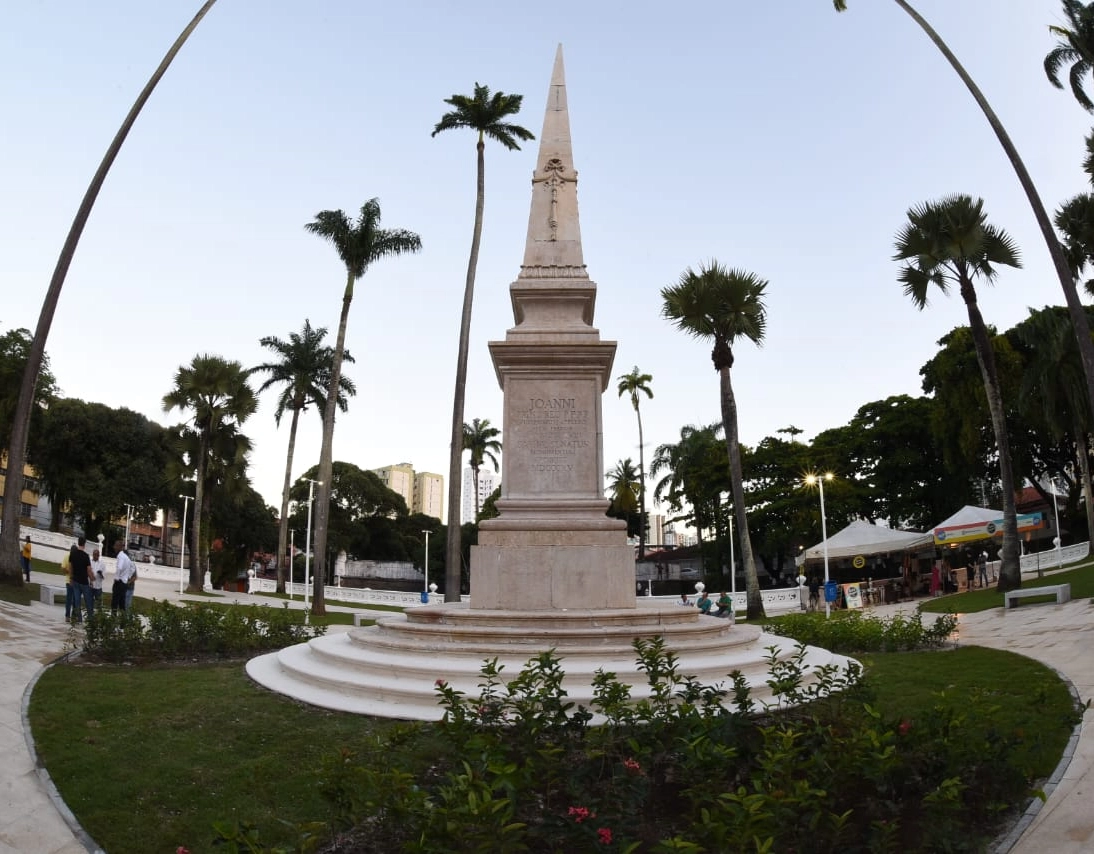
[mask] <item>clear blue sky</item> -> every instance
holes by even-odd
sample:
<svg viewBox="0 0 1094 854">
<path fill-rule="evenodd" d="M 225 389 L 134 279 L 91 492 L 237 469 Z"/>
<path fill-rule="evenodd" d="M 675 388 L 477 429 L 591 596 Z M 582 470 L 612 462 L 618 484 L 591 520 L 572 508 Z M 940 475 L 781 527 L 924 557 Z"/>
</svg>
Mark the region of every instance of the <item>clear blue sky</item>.
<svg viewBox="0 0 1094 854">
<path fill-rule="evenodd" d="M 448 96 L 479 83 L 526 96 L 519 121 L 539 135 L 555 46 L 563 43 L 586 263 L 599 288 L 596 323 L 605 339 L 619 341 L 614 375 L 636 366 L 653 375 L 654 400 L 644 404 L 647 451 L 678 438 L 681 425 L 710 423 L 718 417 L 718 386 L 707 345 L 687 339 L 661 319 L 659 290 L 709 257 L 769 279 L 769 328 L 765 347 L 739 346 L 734 374 L 743 442 L 754 443 L 789 423 L 814 433 L 847 422 L 861 405 L 894 394 L 920 394 L 919 367 L 936 352 L 936 339 L 967 319 L 959 297 L 938 298 L 918 313 L 897 285 L 892 243 L 910 205 L 958 191 L 984 197 L 990 220 L 1012 233 L 1025 263 L 980 292 L 984 317 L 1003 330 L 1062 295 L 1029 208 L 999 146 L 959 80 L 914 23 L 891 2 L 856 0 L 839 16 L 827 0 L 768 3 L 606 3 L 418 2 L 389 3 L 220 0 L 187 44 L 148 104 L 108 178 L 71 268 L 47 348 L 63 394 L 136 410 L 166 425 L 180 419 L 160 409 L 177 367 L 206 351 L 250 365 L 266 359 L 258 338 L 299 330 L 305 317 L 335 332 L 345 274 L 333 250 L 302 228 L 322 208 L 355 212 L 367 198 L 379 197 L 386 225 L 420 232 L 423 253 L 376 263 L 358 287 L 347 334 L 358 395 L 335 431 L 335 457 L 368 468 L 404 461 L 445 475 L 456 340 L 474 203 L 474 136 L 468 132 L 429 137 Z M 12 4 L 0 33 L 0 328 L 34 327 L 57 254 L 94 169 L 137 92 L 198 5 L 198 0 L 54 2 Z M 1046 25 L 1060 21 L 1059 0 L 919 0 L 918 4 L 994 102 L 1050 209 L 1086 187 L 1080 164 L 1092 118 L 1046 80 L 1040 63 L 1054 44 Z M 501 422 L 501 398 L 485 344 L 513 324 L 507 291 L 522 258 L 536 143 L 517 153 L 488 146 L 486 219 L 477 286 L 466 415 Z M 274 429 L 272 393 L 243 430 L 254 439 L 253 482 L 271 504 L 278 504 L 288 428 Z M 633 411 L 611 386 L 604 399 L 606 468 L 638 451 Z M 314 413 L 302 422 L 294 478 L 318 459 L 320 418 Z"/>
</svg>

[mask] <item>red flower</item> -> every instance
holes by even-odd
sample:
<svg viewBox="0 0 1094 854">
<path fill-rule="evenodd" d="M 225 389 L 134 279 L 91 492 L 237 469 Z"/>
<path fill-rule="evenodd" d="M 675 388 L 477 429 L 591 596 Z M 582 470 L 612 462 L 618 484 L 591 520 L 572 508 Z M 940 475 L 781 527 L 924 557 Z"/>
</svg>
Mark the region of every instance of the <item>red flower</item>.
<svg viewBox="0 0 1094 854">
<path fill-rule="evenodd" d="M 573 816 L 576 823 L 580 823 L 593 816 L 588 809 L 584 807 L 570 807 L 568 810 L 568 815 Z"/>
<path fill-rule="evenodd" d="M 912 727 L 911 721 L 905 719 L 901 721 L 898 727 L 899 734 L 903 736 L 908 734 Z"/>
<path fill-rule="evenodd" d="M 179 845 L 176 850 L 176 854 L 190 854 L 190 851 L 186 847 Z"/>
<path fill-rule="evenodd" d="M 609 827 L 598 828 L 597 833 L 600 844 L 609 845 L 612 841 L 612 833 Z"/>
<path fill-rule="evenodd" d="M 642 769 L 640 763 L 636 760 L 632 758 L 628 758 L 623 761 L 623 764 L 627 771 L 634 774 L 640 774 Z"/>
<path fill-rule="evenodd" d="M 435 680 L 435 687 L 442 688 L 446 686 L 447 682 L 443 678 L 439 678 Z"/>
</svg>

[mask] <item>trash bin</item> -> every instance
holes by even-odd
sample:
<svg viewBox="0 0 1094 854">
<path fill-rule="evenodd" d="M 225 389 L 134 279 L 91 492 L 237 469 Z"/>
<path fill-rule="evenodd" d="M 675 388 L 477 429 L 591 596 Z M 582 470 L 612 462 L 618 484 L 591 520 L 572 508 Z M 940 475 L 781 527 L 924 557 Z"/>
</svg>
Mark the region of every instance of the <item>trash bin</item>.
<svg viewBox="0 0 1094 854">
<path fill-rule="evenodd" d="M 838 583 L 835 581 L 826 581 L 824 587 L 824 591 L 825 601 L 830 604 L 837 602 L 839 597 L 838 588 Z"/>
<path fill-rule="evenodd" d="M 429 604 L 429 592 L 423 590 L 420 595 L 420 599 L 421 603 L 425 604 Z"/>
</svg>

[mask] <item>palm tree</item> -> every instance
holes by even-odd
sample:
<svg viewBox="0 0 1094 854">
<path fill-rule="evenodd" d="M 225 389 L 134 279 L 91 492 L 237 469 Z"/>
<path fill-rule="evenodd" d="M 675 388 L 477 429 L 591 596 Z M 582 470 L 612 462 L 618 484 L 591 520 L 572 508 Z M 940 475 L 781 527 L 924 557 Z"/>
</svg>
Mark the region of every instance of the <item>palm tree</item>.
<svg viewBox="0 0 1094 854">
<path fill-rule="evenodd" d="M 608 483 L 608 490 L 611 502 L 609 509 L 609 515 L 626 520 L 628 524 L 628 535 L 637 527 L 641 527 L 642 521 L 638 514 L 640 487 L 639 473 L 630 457 L 618 461 L 613 469 L 605 473 Z"/>
<path fill-rule="evenodd" d="M 1094 3 L 1086 4 L 1073 0 L 1063 0 L 1062 5 L 1068 26 L 1049 25 L 1049 31 L 1058 38 L 1057 45 L 1044 59 L 1044 68 L 1050 82 L 1058 89 L 1065 89 L 1059 75 L 1064 66 L 1070 65 L 1069 84 L 1074 97 L 1085 110 L 1094 113 L 1094 103 L 1084 89 L 1085 80 L 1094 70 Z"/>
<path fill-rule="evenodd" d="M 518 140 L 525 141 L 534 139 L 534 135 L 523 127 L 505 121 L 519 112 L 524 96 L 499 92 L 491 94 L 489 88 L 476 83 L 472 97 L 455 94 L 444 101 L 454 109 L 444 114 L 433 130 L 431 137 L 450 129 L 467 128 L 477 132 L 477 188 L 473 235 L 466 277 L 459 340 L 450 439 L 450 458 L 446 547 L 445 602 L 459 602 L 462 555 L 460 531 L 460 504 L 463 426 L 469 341 L 474 289 L 482 229 L 485 188 L 484 153 L 486 137 L 502 144 L 507 150 L 519 150 Z"/>
<path fill-rule="evenodd" d="M 640 501 L 639 511 L 640 515 L 638 559 L 644 558 L 647 532 L 645 489 L 644 443 L 642 422 L 640 410 L 640 391 L 652 400 L 653 394 L 649 386 L 653 375 L 642 373 L 636 365 L 632 371 L 619 377 L 617 387 L 618 397 L 628 394 L 637 417 L 639 440 L 639 469 Z"/>
<path fill-rule="evenodd" d="M 201 525 L 204 508 L 204 493 L 214 441 L 226 426 L 241 425 L 257 408 L 257 398 L 247 382 L 248 373 L 240 363 L 209 355 L 194 356 L 190 366 L 181 366 L 175 376 L 174 387 L 163 399 L 164 411 L 176 409 L 192 411 L 192 425 L 198 437 L 197 459 L 193 461 L 197 472 L 191 547 L 190 588 L 193 593 L 202 590 Z"/>
<path fill-rule="evenodd" d="M 979 88 L 940 36 L 920 14 L 905 0 L 894 0 L 920 27 L 945 57 L 972 95 L 988 122 L 1005 152 L 1026 195 L 1051 257 L 1063 292 L 1081 357 L 1087 397 L 1094 411 L 1094 344 L 1088 319 L 1067 257 L 1053 229 L 1052 223 L 1029 173 L 1002 123 Z M 832 0 L 837 12 L 846 11 L 846 0 Z"/>
<path fill-rule="evenodd" d="M 766 328 L 766 312 L 764 298 L 767 282 L 750 272 L 726 268 L 713 260 L 696 271 L 686 268 L 676 285 L 662 289 L 663 314 L 681 330 L 699 339 L 713 339 L 712 361 L 720 379 L 720 401 L 726 448 L 729 458 L 730 480 L 747 592 L 747 615 L 750 620 L 763 619 L 764 611 L 749 533 L 743 482 L 736 402 L 731 380 L 731 369 L 734 363 L 733 344 L 741 337 L 761 346 Z"/>
<path fill-rule="evenodd" d="M 170 48 L 138 96 L 108 148 L 85 193 L 60 253 L 45 296 L 24 372 L 14 415 L 11 435 L 6 445 L 8 471 L 22 472 L 25 464 L 31 417 L 37 392 L 39 372 L 43 365 L 46 344 L 61 292 L 78 243 L 104 181 L 138 115 L 176 55 L 201 20 L 216 1 L 206 0 Z M 19 513 L 21 506 L 22 477 L 8 477 L 5 482 L 0 529 L 0 583 L 23 585 L 23 575 L 18 561 Z"/>
<path fill-rule="evenodd" d="M 262 372 L 271 375 L 256 391 L 260 394 L 276 384 L 283 384 L 274 415 L 278 427 L 285 410 L 292 411 L 280 515 L 277 561 L 277 592 L 283 593 L 285 580 L 284 559 L 288 549 L 288 509 L 292 467 L 299 417 L 311 404 L 321 411 L 325 408 L 334 356 L 333 348 L 322 344 L 327 328 L 312 328 L 307 318 L 300 333 L 290 333 L 288 342 L 273 336 L 262 337 L 260 344 L 276 353 L 278 361 L 261 364 L 251 369 L 252 373 Z M 339 380 L 339 395 L 337 406 L 344 413 L 348 408 L 348 398 L 356 393 L 355 385 L 348 377 L 342 376 Z M 347 350 L 343 355 L 343 362 L 354 363 L 353 358 Z"/>
<path fill-rule="evenodd" d="M 936 202 L 927 202 L 908 210 L 908 222 L 897 235 L 895 260 L 906 261 L 898 276 L 906 294 L 920 310 L 927 306 L 929 286 L 935 285 L 944 293 L 955 283 L 966 306 L 975 349 L 982 376 L 998 452 L 1003 500 L 1004 525 L 999 588 L 1004 591 L 1020 587 L 1020 548 L 1017 530 L 1014 481 L 1009 441 L 995 356 L 988 329 L 978 306 L 974 280 L 979 277 L 991 283 L 997 274 L 998 265 L 1020 267 L 1017 247 L 1006 232 L 987 222 L 982 200 L 963 195 L 953 195 Z"/>
<path fill-rule="evenodd" d="M 324 407 L 321 452 L 319 467 L 319 492 L 316 503 L 314 548 L 316 565 L 312 613 L 316 615 L 325 614 L 323 591 L 333 459 L 333 438 L 335 414 L 341 392 L 341 368 L 345 355 L 346 328 L 355 285 L 375 260 L 417 251 L 422 248 L 419 234 L 400 229 L 382 229 L 379 199 L 372 198 L 362 206 L 356 222 L 352 222 L 343 210 L 326 210 L 318 212 L 314 221 L 305 225 L 306 230 L 323 238 L 333 245 L 345 267 L 347 275 L 336 342 L 334 349 Z"/>
<path fill-rule="evenodd" d="M 691 516 L 676 517 L 691 522 L 701 542 L 703 530 L 711 527 L 722 494 L 728 487 L 728 464 L 721 422 L 704 427 L 686 425 L 680 429 L 680 442 L 659 445 L 654 451 L 650 471 L 652 477 L 665 473 L 654 485 L 654 500 L 665 502 L 672 511 L 681 512 L 687 504 L 691 510 Z"/>
<path fill-rule="evenodd" d="M 477 521 L 480 510 L 479 499 L 479 473 L 484 460 L 490 460 L 496 472 L 500 469 L 496 455 L 502 451 L 502 443 L 496 438 L 502 432 L 491 425 L 489 419 L 476 419 L 470 424 L 463 424 L 462 441 L 462 450 L 470 452 L 469 464 L 472 470 L 474 491 L 475 521 Z"/>
</svg>

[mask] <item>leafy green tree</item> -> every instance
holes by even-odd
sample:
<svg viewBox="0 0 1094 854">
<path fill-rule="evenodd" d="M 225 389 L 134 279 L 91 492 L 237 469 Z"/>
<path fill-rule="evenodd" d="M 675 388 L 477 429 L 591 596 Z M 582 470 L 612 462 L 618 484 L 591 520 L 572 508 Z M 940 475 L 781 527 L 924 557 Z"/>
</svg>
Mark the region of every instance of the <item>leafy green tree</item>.
<svg viewBox="0 0 1094 854">
<path fill-rule="evenodd" d="M 86 191 L 66 238 L 50 281 L 27 358 L 12 421 L 10 437 L 6 442 L 8 471 L 22 472 L 27 458 L 28 443 L 39 386 L 39 373 L 45 365 L 45 347 L 62 288 L 82 233 L 106 176 L 132 126 L 152 92 L 176 55 L 201 20 L 216 1 L 206 0 L 170 48 L 134 103 L 108 148 Z M 23 577 L 18 558 L 19 518 L 22 484 L 22 478 L 6 478 L 0 530 L 0 583 L 22 585 Z M 0 432 L 0 443 L 9 434 Z"/>
<path fill-rule="evenodd" d="M 1068 477 L 1072 461 L 1077 462 L 1081 475 L 1078 479 L 1085 502 L 1087 532 L 1094 532 L 1094 497 L 1091 484 L 1090 441 L 1091 414 L 1083 390 L 1081 364 L 1069 318 L 1063 308 L 1046 307 L 1038 311 L 1030 310 L 1029 317 L 1008 332 L 1008 338 L 1014 341 L 1024 360 L 1024 371 L 1019 402 L 1023 411 L 1045 427 L 1046 432 L 1058 443 L 1067 438 L 1073 443 L 1073 454 L 1068 465 L 1051 468 L 1046 466 L 1044 473 L 1054 480 Z M 1069 506 L 1076 503 L 1069 499 Z"/>
<path fill-rule="evenodd" d="M 712 361 L 719 375 L 721 412 L 729 461 L 730 481 L 747 591 L 747 616 L 751 620 L 764 618 L 764 611 L 749 533 L 739 439 L 736 400 L 731 381 L 731 369 L 734 363 L 733 346 L 739 339 L 746 339 L 758 345 L 762 344 L 766 326 L 764 298 L 767 282 L 750 272 L 726 268 L 713 260 L 696 270 L 686 269 L 677 284 L 662 289 L 663 315 L 684 332 L 697 338 L 713 340 Z"/>
<path fill-rule="evenodd" d="M 248 373 L 240 363 L 203 353 L 194 357 L 190 365 L 180 367 L 175 376 L 173 389 L 162 398 L 165 411 L 176 409 L 192 412 L 189 422 L 197 435 L 197 451 L 195 461 L 196 483 L 192 532 L 190 579 L 189 586 L 192 592 L 199 592 L 203 585 L 203 560 L 206 555 L 201 549 L 201 527 L 206 508 L 204 493 L 214 439 L 224 425 L 240 425 L 257 409 L 257 398 L 247 382 Z"/>
<path fill-rule="evenodd" d="M 746 474 L 750 535 L 754 551 L 762 557 L 765 565 L 781 575 L 784 568 L 796 555 L 801 545 L 811 545 L 819 540 L 820 520 L 816 499 L 797 487 L 804 473 L 816 468 L 809 445 L 795 441 L 786 441 L 777 437 L 766 437 L 751 449 L 742 449 L 742 466 Z"/>
<path fill-rule="evenodd" d="M 32 335 L 26 328 L 10 329 L 0 336 L 0 437 L 9 436 L 12 428 L 23 376 L 32 346 Z M 55 379 L 50 369 L 48 356 L 43 354 L 36 387 L 32 412 L 36 427 L 41 426 L 36 422 L 58 394 Z"/>
<path fill-rule="evenodd" d="M 1094 69 L 1094 3 L 1083 3 L 1076 0 L 1062 0 L 1062 8 L 1067 21 L 1066 25 L 1049 25 L 1049 30 L 1057 39 L 1057 45 L 1047 55 L 1044 61 L 1045 72 L 1053 86 L 1062 90 L 1066 87 L 1059 77 L 1064 67 L 1070 66 L 1068 77 L 1071 91 L 1077 102 L 1088 112 L 1094 112 L 1094 102 L 1087 94 L 1085 86 Z"/>
<path fill-rule="evenodd" d="M 500 469 L 496 454 L 501 452 L 502 444 L 497 438 L 502 432 L 491 425 L 489 419 L 474 418 L 471 424 L 464 423 L 462 437 L 462 449 L 470 453 L 469 464 L 472 470 L 474 492 L 475 518 L 477 522 L 479 511 L 479 484 L 480 470 L 484 462 L 488 459 L 492 464 L 496 473 Z"/>
<path fill-rule="evenodd" d="M 997 366 L 988 328 L 979 309 L 974 279 L 993 281 L 1000 265 L 1020 267 L 1017 247 L 1006 232 L 987 222 L 982 200 L 956 194 L 936 202 L 927 202 L 908 210 L 908 222 L 897 236 L 895 260 L 905 261 L 898 276 L 906 294 L 920 310 L 927 306 L 929 288 L 934 284 L 945 294 L 951 284 L 956 284 L 965 303 L 997 447 L 1003 503 L 1003 527 L 1002 562 L 999 585 L 1002 590 L 1018 588 L 1021 582 L 1015 500 L 1015 485 L 1008 434 Z"/>
<path fill-rule="evenodd" d="M 444 102 L 454 109 L 444 113 L 430 136 L 452 129 L 469 129 L 477 133 L 476 200 L 472 241 L 467 270 L 460 326 L 450 439 L 450 458 L 448 504 L 448 522 L 446 538 L 446 569 L 445 602 L 459 602 L 462 559 L 460 516 L 461 471 L 463 452 L 462 442 L 469 342 L 475 280 L 482 232 L 485 192 L 485 140 L 489 138 L 501 144 L 508 150 L 520 150 L 519 141 L 534 140 L 534 135 L 526 129 L 506 120 L 519 112 L 524 96 L 499 92 L 491 93 L 489 88 L 476 82 L 472 96 L 454 94 Z"/>
<path fill-rule="evenodd" d="M 127 515 L 127 504 L 132 506 L 136 519 L 152 520 L 162 498 L 163 473 L 166 462 L 161 426 L 128 409 L 114 409 L 99 403 L 88 403 L 72 397 L 55 400 L 44 414 L 39 439 L 49 451 L 37 460 L 36 467 L 52 507 L 51 530 L 59 530 L 62 512 L 67 506 L 81 522 L 87 536 L 92 539 L 101 531 L 104 522 Z"/>
<path fill-rule="evenodd" d="M 944 56 L 971 94 L 990 125 L 1008 158 L 1026 195 L 1054 265 L 1060 285 L 1063 291 L 1081 356 L 1088 400 L 1094 410 L 1094 341 L 1091 337 L 1090 325 L 1077 288 L 1071 264 L 1062 245 L 1053 229 L 1053 225 L 1029 173 L 1003 125 L 979 88 L 941 37 L 919 13 L 905 0 L 893 1 L 912 18 Z M 846 0 L 832 0 L 837 12 L 846 11 Z"/>
<path fill-rule="evenodd" d="M 235 493 L 220 491 L 213 493 L 210 505 L 210 527 L 214 533 L 214 540 L 219 546 L 213 572 L 213 579 L 215 583 L 233 580 L 248 569 L 253 553 L 269 551 L 275 544 L 278 534 L 278 528 L 275 509 L 267 505 L 262 496 L 244 481 Z"/>
<path fill-rule="evenodd" d="M 288 341 L 272 336 L 262 337 L 260 344 L 274 353 L 278 360 L 261 364 L 251 369 L 251 373 L 263 373 L 269 376 L 257 390 L 258 395 L 274 386 L 282 386 L 274 415 L 277 426 L 286 411 L 292 412 L 282 494 L 276 564 L 277 570 L 277 592 L 284 593 L 284 566 L 288 548 L 288 509 L 291 475 L 297 431 L 300 414 L 312 406 L 322 412 L 325 408 L 334 358 L 333 348 L 322 343 L 327 332 L 326 328 L 313 328 L 306 318 L 301 332 L 290 333 Z M 338 382 L 339 392 L 337 407 L 344 413 L 348 408 L 348 398 L 356 394 L 356 388 L 352 380 L 343 375 Z M 352 355 L 347 351 L 343 353 L 343 362 L 355 363 Z"/>
<path fill-rule="evenodd" d="M 639 467 L 638 471 L 640 491 L 639 498 L 639 509 L 640 521 L 638 534 L 639 538 L 638 560 L 645 556 L 647 532 L 646 501 L 646 473 L 644 457 L 644 443 L 640 404 L 640 393 L 650 399 L 654 397 L 649 385 L 652 380 L 652 375 L 640 372 L 636 365 L 630 372 L 619 377 L 617 387 L 618 396 L 628 395 L 637 418 L 639 441 Z"/>
<path fill-rule="evenodd" d="M 374 472 L 363 470 L 349 462 L 333 461 L 330 481 L 331 493 L 327 548 L 333 556 L 344 550 L 348 554 L 374 559 L 389 559 L 391 554 L 374 548 L 373 542 L 381 531 L 384 539 L 388 538 L 393 519 L 408 517 L 408 508 L 402 496 L 387 487 Z M 296 480 L 290 492 L 295 508 L 292 517 L 294 529 L 306 533 L 309 480 L 317 479 L 319 469 L 314 465 Z M 322 578 L 326 577 L 325 564 L 318 564 L 318 540 L 313 536 L 315 558 L 313 562 L 314 571 Z M 382 525 L 370 529 L 366 524 L 370 520 L 386 520 Z"/>
<path fill-rule="evenodd" d="M 356 284 L 374 262 L 387 257 L 421 251 L 421 241 L 418 235 L 404 229 L 381 229 L 381 211 L 378 199 L 372 198 L 363 205 L 355 223 L 341 210 L 326 210 L 318 212 L 314 221 L 305 225 L 306 230 L 324 239 L 333 245 L 346 269 L 346 283 L 344 288 L 340 318 L 323 415 L 323 426 L 318 479 L 318 496 L 315 509 L 315 550 L 318 561 L 311 612 L 316 615 L 325 614 L 323 589 L 330 509 L 335 415 L 341 391 L 342 363 L 344 359 L 347 322 Z"/>
</svg>

